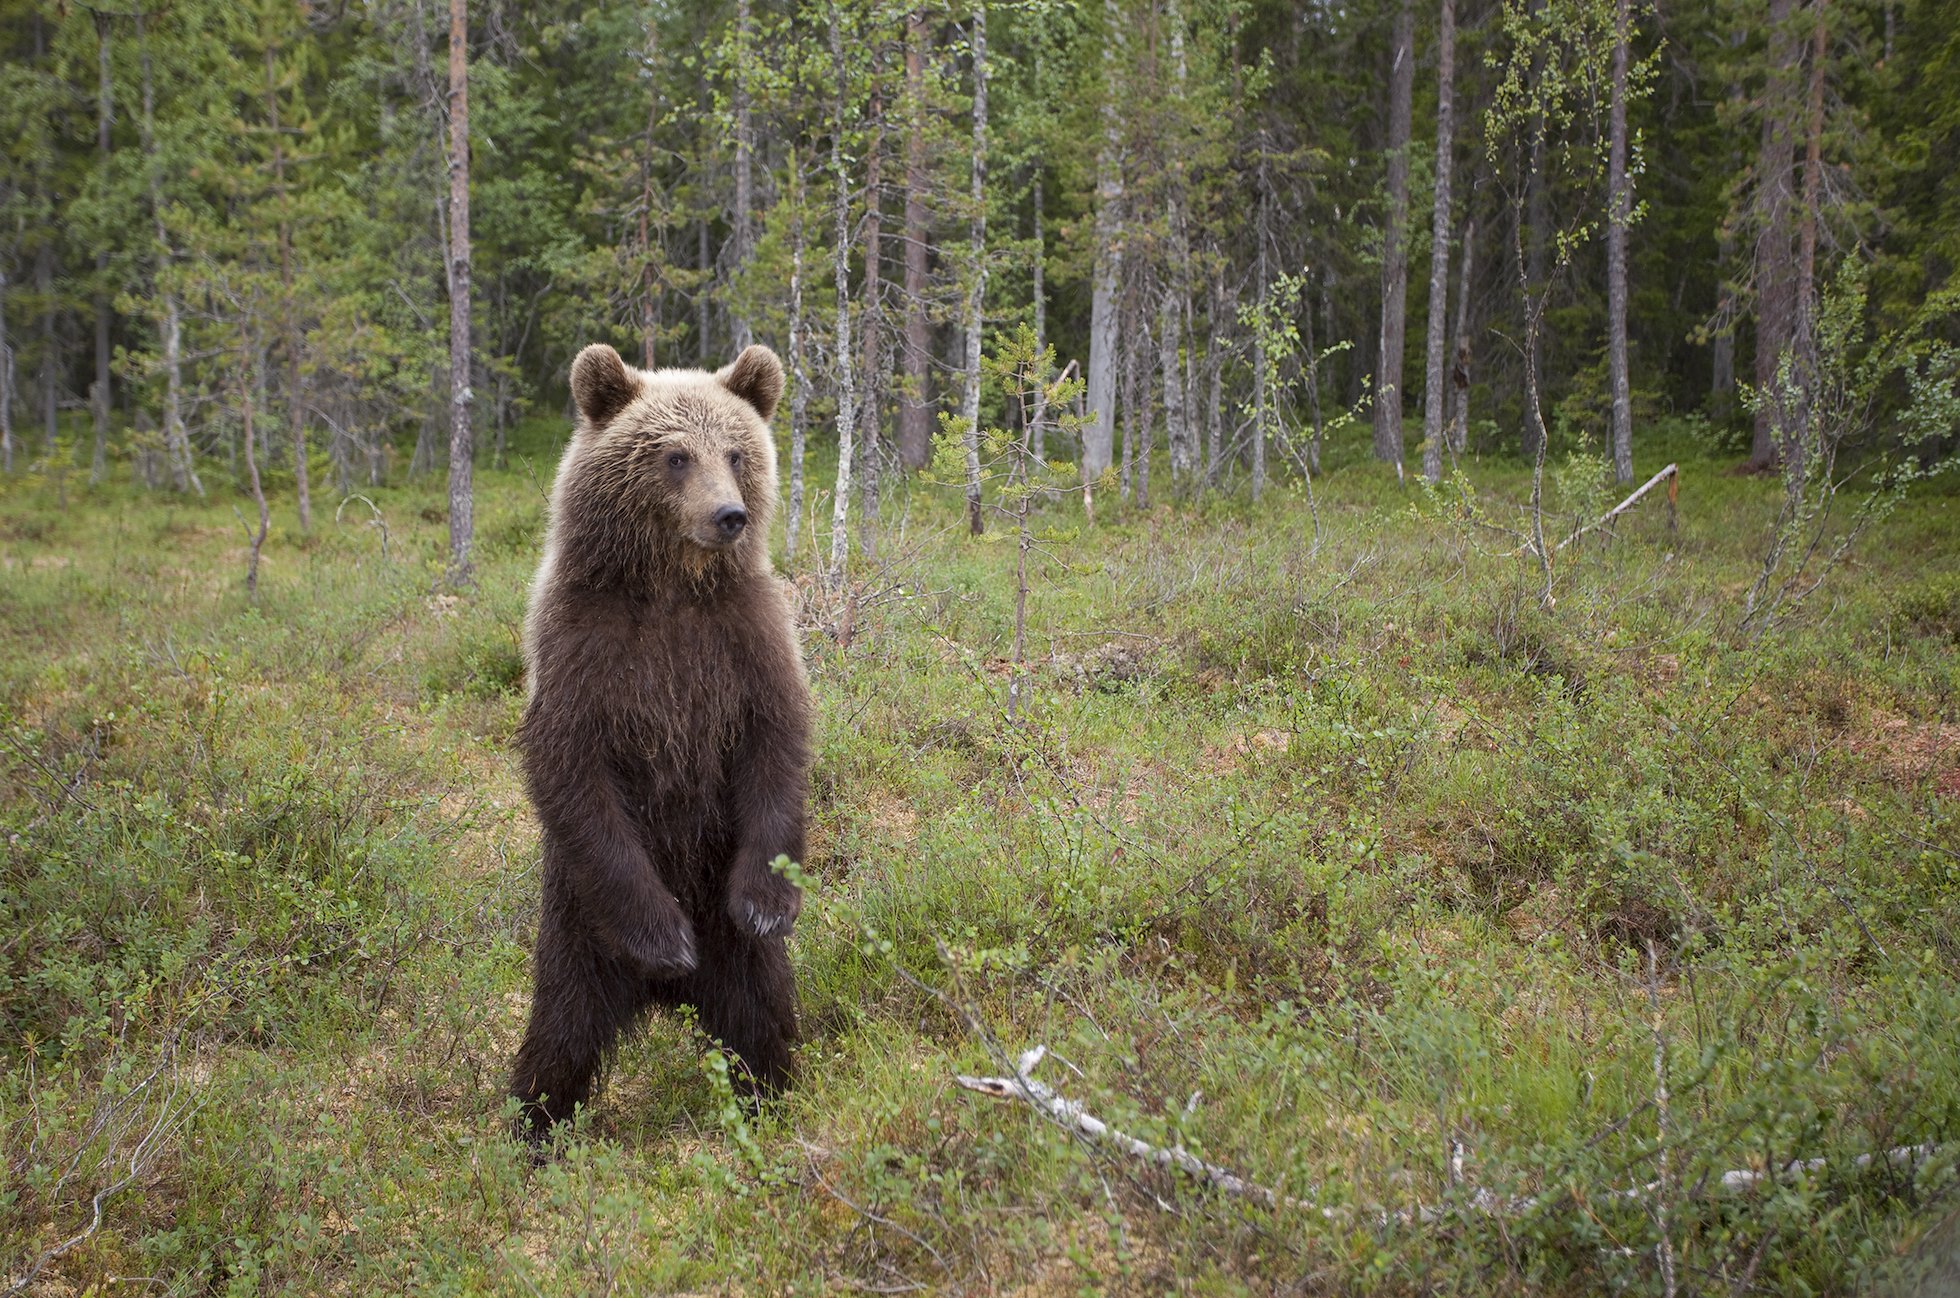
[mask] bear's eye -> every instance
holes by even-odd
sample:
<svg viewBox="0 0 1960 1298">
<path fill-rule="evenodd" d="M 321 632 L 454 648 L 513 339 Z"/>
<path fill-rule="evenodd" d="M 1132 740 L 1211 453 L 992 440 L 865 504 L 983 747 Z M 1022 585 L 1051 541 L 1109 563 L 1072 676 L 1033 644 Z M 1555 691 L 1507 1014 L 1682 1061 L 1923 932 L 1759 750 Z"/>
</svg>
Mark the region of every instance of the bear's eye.
<svg viewBox="0 0 1960 1298">
<path fill-rule="evenodd" d="M 667 463 L 669 467 L 676 470 L 686 468 L 690 458 L 683 452 L 673 452 L 667 458 Z"/>
<path fill-rule="evenodd" d="M 740 452 L 731 452 L 729 456 L 729 462 L 732 468 L 739 469 L 741 464 L 742 458 Z"/>
</svg>

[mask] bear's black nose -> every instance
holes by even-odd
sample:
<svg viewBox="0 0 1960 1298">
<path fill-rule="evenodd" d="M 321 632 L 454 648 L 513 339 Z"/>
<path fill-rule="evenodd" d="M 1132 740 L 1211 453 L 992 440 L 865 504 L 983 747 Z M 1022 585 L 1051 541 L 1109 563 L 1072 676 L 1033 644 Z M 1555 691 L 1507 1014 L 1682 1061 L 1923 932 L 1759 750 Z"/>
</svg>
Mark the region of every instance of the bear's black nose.
<svg viewBox="0 0 1960 1298">
<path fill-rule="evenodd" d="M 718 509 L 713 515 L 711 521 L 724 540 L 733 540 L 745 529 L 749 517 L 741 506 L 728 505 Z"/>
</svg>

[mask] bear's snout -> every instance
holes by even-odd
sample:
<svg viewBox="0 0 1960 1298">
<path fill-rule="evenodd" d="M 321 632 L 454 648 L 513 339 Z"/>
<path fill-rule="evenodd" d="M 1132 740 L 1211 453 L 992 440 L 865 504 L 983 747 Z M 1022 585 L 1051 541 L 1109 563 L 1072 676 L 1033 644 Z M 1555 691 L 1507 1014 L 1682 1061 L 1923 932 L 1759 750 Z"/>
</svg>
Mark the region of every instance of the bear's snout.
<svg viewBox="0 0 1960 1298">
<path fill-rule="evenodd" d="M 748 524 L 748 512 L 740 505 L 725 505 L 715 511 L 711 518 L 711 522 L 721 540 L 725 542 L 731 542 L 738 538 Z"/>
</svg>

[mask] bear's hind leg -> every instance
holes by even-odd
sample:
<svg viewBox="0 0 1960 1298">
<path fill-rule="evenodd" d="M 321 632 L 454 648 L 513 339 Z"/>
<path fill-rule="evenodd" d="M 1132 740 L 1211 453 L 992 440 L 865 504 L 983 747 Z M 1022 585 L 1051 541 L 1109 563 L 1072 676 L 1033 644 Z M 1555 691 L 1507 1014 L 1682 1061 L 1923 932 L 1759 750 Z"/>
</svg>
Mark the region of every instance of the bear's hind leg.
<svg viewBox="0 0 1960 1298">
<path fill-rule="evenodd" d="M 685 1001 L 696 1007 L 701 1028 L 731 1053 L 731 1068 L 738 1085 L 753 1094 L 772 1094 L 785 1088 L 792 1079 L 792 1050 L 797 1038 L 797 1018 L 792 971 L 783 937 L 758 938 L 739 932 L 724 919 L 711 940 L 702 943 L 702 965 L 689 977 Z"/>
<path fill-rule="evenodd" d="M 589 1100 L 594 1079 L 622 1030 L 628 1027 L 645 1004 L 644 978 L 599 949 L 571 916 L 555 915 L 547 905 L 536 949 L 534 991 L 528 1026 L 513 1067 L 511 1093 L 523 1104 L 517 1134 L 536 1142 L 547 1136 L 552 1126 L 573 1116 L 576 1106 Z"/>
</svg>

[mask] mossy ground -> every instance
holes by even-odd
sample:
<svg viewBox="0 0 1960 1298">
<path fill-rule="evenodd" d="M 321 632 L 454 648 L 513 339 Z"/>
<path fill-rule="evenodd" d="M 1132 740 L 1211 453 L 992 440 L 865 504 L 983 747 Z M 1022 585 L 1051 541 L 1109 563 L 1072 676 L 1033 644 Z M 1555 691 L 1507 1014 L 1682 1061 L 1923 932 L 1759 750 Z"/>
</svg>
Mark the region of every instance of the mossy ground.
<svg viewBox="0 0 1960 1298">
<path fill-rule="evenodd" d="M 278 476 L 259 605 L 248 606 L 230 484 L 205 503 L 25 478 L 0 487 L 0 1262 L 11 1276 L 102 1217 L 34 1281 L 46 1293 L 1237 1292 L 1661 1292 L 1664 1251 L 1684 1292 L 1861 1292 L 1881 1285 L 1954 1204 L 1953 1161 L 1852 1170 L 1857 1154 L 1960 1135 L 1960 586 L 1960 498 L 1932 491 L 1908 502 L 1785 624 L 1753 643 L 1733 634 L 1778 489 L 1686 458 L 1677 531 L 1657 503 L 1562 557 L 1552 609 L 1540 608 L 1536 566 L 1365 462 L 1339 463 L 1318 485 L 1319 540 L 1298 487 L 1125 512 L 1107 501 L 1093 531 L 1056 504 L 1030 598 L 1031 686 L 1021 718 L 1005 720 L 1015 548 L 965 538 L 954 492 L 917 485 L 885 499 L 882 571 L 852 614 L 848 646 L 813 630 L 806 643 L 819 709 L 809 900 L 793 943 L 807 1032 L 797 1090 L 749 1117 L 683 1023 L 659 1019 L 623 1050 L 595 1110 L 542 1168 L 504 1138 L 503 1077 L 526 1007 L 538 844 L 509 745 L 523 695 L 517 636 L 557 431 L 540 426 L 479 483 L 477 586 L 445 592 L 440 482 L 377 488 L 299 537 Z M 1108 1122 L 1337 1212 L 1224 1198 L 953 1085 L 1041 1043 L 1046 1081 Z M 1816 1156 L 1828 1171 L 1723 1194 L 1715 1173 Z M 1516 465 L 1471 466 L 1485 499 L 1523 498 Z M 1539 1205 L 1497 1218 L 1462 1207 L 1479 1188 Z M 1446 1211 L 1422 1226 L 1381 1219 L 1421 1205 Z M 1655 1083 L 1657 1042 L 1668 1087 L 1664 1140 Z"/>
</svg>

